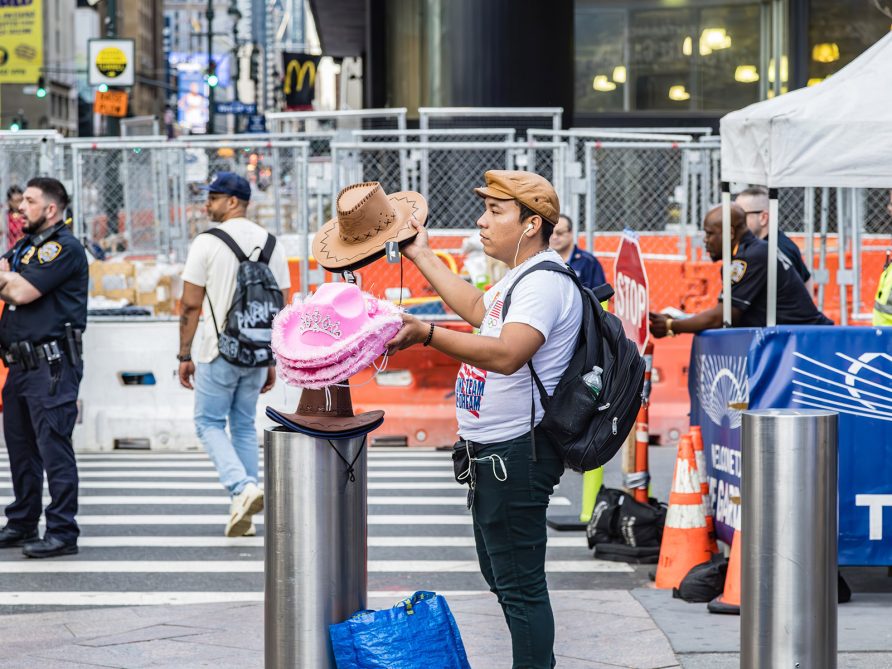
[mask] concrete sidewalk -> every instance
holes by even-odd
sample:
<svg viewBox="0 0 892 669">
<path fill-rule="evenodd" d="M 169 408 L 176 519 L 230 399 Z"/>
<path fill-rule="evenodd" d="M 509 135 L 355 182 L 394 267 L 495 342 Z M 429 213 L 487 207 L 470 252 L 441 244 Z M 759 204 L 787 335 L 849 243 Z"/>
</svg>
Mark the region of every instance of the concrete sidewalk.
<svg viewBox="0 0 892 669">
<path fill-rule="evenodd" d="M 198 605 L 84 609 L 0 617 L 0 669 L 165 668 L 261 669 L 263 665 L 263 603 L 235 603 Z M 556 620 L 558 669 L 736 669 L 739 665 L 739 617 L 710 615 L 703 604 L 690 604 L 672 598 L 670 592 L 641 587 L 635 590 L 555 591 L 552 595 Z M 889 623 L 892 594 L 857 594 L 853 601 L 839 607 L 839 667 L 847 669 L 892 669 L 892 627 Z M 502 613 L 492 595 L 450 595 L 447 599 L 459 625 L 472 666 L 476 669 L 507 669 L 511 664 L 510 643 Z M 391 598 L 373 598 L 368 604 L 375 609 L 391 607 L 401 597 L 398 593 Z"/>
<path fill-rule="evenodd" d="M 84 609 L 47 613 L 0 616 L 0 669 L 84 669 L 100 667 L 122 669 L 148 668 L 183 669 L 210 667 L 217 669 L 261 669 L 263 665 L 263 605 L 259 603 Z M 654 669 L 679 666 L 667 640 L 641 604 L 626 590 L 560 591 L 553 593 L 557 632 L 558 664 L 559 669 L 615 669 L 619 667 Z M 488 594 L 448 596 L 448 600 L 461 631 L 472 666 L 476 669 L 499 669 L 511 667 L 510 641 L 503 616 L 494 596 Z M 393 606 L 401 596 L 396 593 L 392 599 L 370 599 L 370 608 L 378 609 Z"/>
</svg>

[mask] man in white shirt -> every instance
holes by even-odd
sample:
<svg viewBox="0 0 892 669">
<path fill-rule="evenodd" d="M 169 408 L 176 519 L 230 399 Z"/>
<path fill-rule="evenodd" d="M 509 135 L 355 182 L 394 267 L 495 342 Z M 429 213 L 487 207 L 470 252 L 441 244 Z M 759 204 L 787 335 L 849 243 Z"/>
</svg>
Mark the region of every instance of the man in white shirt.
<svg viewBox="0 0 892 669">
<path fill-rule="evenodd" d="M 181 385 L 189 389 L 196 389 L 195 416 L 196 431 L 232 498 L 230 517 L 225 530 L 225 536 L 253 536 L 256 532 L 251 517 L 263 509 L 263 493 L 258 484 L 259 455 L 255 419 L 258 396 L 272 388 L 275 382 L 275 367 L 243 367 L 232 364 L 219 355 L 218 339 L 230 308 L 235 289 L 239 262 L 233 251 L 220 239 L 209 234 L 199 234 L 192 243 L 182 276 L 184 284 L 180 325 L 179 376 Z M 249 259 L 257 259 L 269 236 L 263 228 L 245 217 L 251 194 L 249 182 L 234 173 L 221 172 L 208 187 L 207 209 L 210 220 L 232 239 Z M 286 255 L 281 245 L 276 243 L 268 264 L 286 301 L 290 280 Z M 202 334 L 197 344 L 194 363 L 191 354 L 203 304 L 205 316 Z"/>
<path fill-rule="evenodd" d="M 461 443 L 475 453 L 476 481 L 472 502 L 475 538 L 482 574 L 501 604 L 511 633 L 514 667 L 549 669 L 553 666 L 554 621 L 545 579 L 546 515 L 549 499 L 563 471 L 563 463 L 545 434 L 536 429 L 534 454 L 531 436 L 531 418 L 537 426 L 544 414 L 526 362 L 530 360 L 550 395 L 566 369 L 577 343 L 582 314 L 582 297 L 570 277 L 549 271 L 533 272 L 514 286 L 519 276 L 538 263 L 548 261 L 563 264 L 561 257 L 548 244 L 560 210 L 556 191 L 546 179 L 528 171 L 488 171 L 485 175 L 486 186 L 474 190 L 485 202 L 485 211 L 477 222 L 485 254 L 508 264 L 509 272 L 485 293 L 453 274 L 431 251 L 424 226 L 412 222 L 419 234 L 402 252 L 412 260 L 441 297 L 461 317 L 480 330 L 478 335 L 437 328 L 404 314 L 404 327 L 388 345 L 391 352 L 422 342 L 462 362 L 456 384 L 456 407 Z M 503 314 L 504 296 L 513 288 L 509 310 Z"/>
</svg>

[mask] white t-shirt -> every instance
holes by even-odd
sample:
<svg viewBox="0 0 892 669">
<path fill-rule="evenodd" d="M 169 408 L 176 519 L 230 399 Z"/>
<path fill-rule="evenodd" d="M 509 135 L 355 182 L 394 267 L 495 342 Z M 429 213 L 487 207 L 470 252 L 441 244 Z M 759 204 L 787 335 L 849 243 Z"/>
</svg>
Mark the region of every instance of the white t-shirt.
<svg viewBox="0 0 892 669">
<path fill-rule="evenodd" d="M 503 323 L 524 323 L 538 330 L 545 338 L 545 342 L 533 356 L 533 367 L 550 395 L 568 366 L 577 342 L 582 314 L 581 295 L 570 277 L 542 270 L 525 277 L 512 293 L 511 305 Z M 536 404 L 535 423 L 539 424 L 544 414 L 538 392 L 531 380 L 529 368 L 525 365 L 509 377 L 462 363 L 456 383 L 456 410 L 460 437 L 476 442 L 491 443 L 512 439 L 529 432 L 531 397 Z M 502 310 L 504 297 L 517 278 L 530 267 L 545 261 L 565 264 L 555 251 L 550 250 L 534 256 L 510 271 L 484 295 L 485 316 L 478 336 L 499 337 L 503 325 Z"/>
<path fill-rule="evenodd" d="M 222 329 L 232 301 L 239 263 L 234 253 L 223 241 L 207 234 L 199 234 L 193 241 L 189 251 L 182 276 L 182 280 L 205 288 L 205 299 L 203 305 L 203 322 L 193 357 L 196 362 L 211 363 L 219 353 L 217 342 L 218 334 L 214 326 L 214 317 L 218 328 Z M 258 258 L 267 238 L 267 231 L 255 223 L 244 218 L 232 218 L 220 224 L 219 229 L 231 236 L 247 256 L 254 260 Z M 290 289 L 290 276 L 285 252 L 282 243 L 276 243 L 269 266 L 281 290 Z M 208 299 L 213 308 L 213 319 Z"/>
</svg>

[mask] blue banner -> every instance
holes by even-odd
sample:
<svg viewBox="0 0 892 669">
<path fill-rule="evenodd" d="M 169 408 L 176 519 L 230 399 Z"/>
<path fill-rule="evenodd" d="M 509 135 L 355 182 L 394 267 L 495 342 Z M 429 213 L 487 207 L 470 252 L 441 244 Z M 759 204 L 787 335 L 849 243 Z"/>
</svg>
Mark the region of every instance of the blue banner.
<svg viewBox="0 0 892 669">
<path fill-rule="evenodd" d="M 248 104 L 237 101 L 225 101 L 223 102 L 215 102 L 215 112 L 219 114 L 250 115 L 256 115 L 256 104 Z"/>
<path fill-rule="evenodd" d="M 783 326 L 763 329 L 736 329 L 709 331 L 695 337 L 691 355 L 689 386 L 691 398 L 691 423 L 701 427 L 719 538 L 728 542 L 739 523 L 740 481 L 740 430 L 741 410 L 775 408 L 820 408 L 839 412 L 839 562 L 844 565 L 892 565 L 892 328 L 856 327 Z"/>
</svg>

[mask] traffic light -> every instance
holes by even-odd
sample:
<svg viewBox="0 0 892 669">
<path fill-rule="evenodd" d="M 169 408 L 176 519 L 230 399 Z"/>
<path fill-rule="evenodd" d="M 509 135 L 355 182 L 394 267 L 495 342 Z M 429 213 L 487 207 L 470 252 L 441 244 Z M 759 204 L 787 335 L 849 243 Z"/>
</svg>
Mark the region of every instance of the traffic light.
<svg viewBox="0 0 892 669">
<path fill-rule="evenodd" d="M 104 83 L 98 86 L 98 91 L 104 93 L 108 91 L 108 85 Z"/>
<path fill-rule="evenodd" d="M 10 124 L 10 128 L 9 128 L 12 132 L 16 132 L 20 130 L 21 130 L 21 126 L 20 121 L 18 117 L 15 117 Z"/>
<path fill-rule="evenodd" d="M 43 76 L 40 76 L 38 80 L 36 92 L 36 97 L 41 99 L 47 96 L 47 91 L 45 85 L 45 80 Z"/>
<path fill-rule="evenodd" d="M 216 63 L 211 59 L 208 64 L 207 75 L 206 79 L 208 84 L 211 88 L 215 88 L 218 84 L 219 80 L 216 74 Z"/>
</svg>

